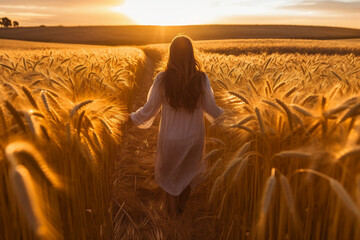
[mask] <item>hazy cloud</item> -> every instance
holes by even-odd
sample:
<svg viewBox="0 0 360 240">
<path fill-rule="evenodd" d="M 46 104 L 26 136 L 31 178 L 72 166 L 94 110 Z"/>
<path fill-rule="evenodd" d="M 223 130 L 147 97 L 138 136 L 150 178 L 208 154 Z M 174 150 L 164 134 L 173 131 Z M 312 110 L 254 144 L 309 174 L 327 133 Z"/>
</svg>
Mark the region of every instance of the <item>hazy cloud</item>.
<svg viewBox="0 0 360 240">
<path fill-rule="evenodd" d="M 49 9 L 49 7 L 43 6 L 39 6 L 25 5 L 27 6 L 21 5 L 1 5 L 0 8 L 3 9 L 28 9 L 26 10 L 31 9 L 36 10 L 45 9 Z"/>
<path fill-rule="evenodd" d="M 328 13 L 336 13 L 341 15 L 346 14 L 352 13 L 356 14 L 360 14 L 360 1 L 334 1 L 332 0 L 318 1 L 302 0 L 302 1 L 284 6 L 278 7 L 281 9 L 289 10 L 304 11 L 314 11 Z"/>
<path fill-rule="evenodd" d="M 55 15 L 47 14 L 36 13 L 28 12 L 16 12 L 11 14 L 14 16 L 18 16 L 33 17 L 46 18 L 54 16 Z"/>
<path fill-rule="evenodd" d="M 301 25 L 324 26 L 345 27 L 360 28 L 360 21 L 358 21 L 354 18 L 345 18 L 340 20 L 336 17 L 332 18 L 325 16 L 319 16 L 321 15 L 313 16 L 307 16 L 309 17 L 290 15 L 285 15 L 281 16 L 231 16 L 220 18 L 213 22 L 219 24 L 268 24 Z"/>
<path fill-rule="evenodd" d="M 9 17 L 13 20 L 19 21 L 21 25 L 33 26 L 44 25 L 62 25 L 66 26 L 89 25 L 122 25 L 120 24 L 128 25 L 135 24 L 132 20 L 125 16 L 121 14 L 115 13 L 102 12 L 96 13 L 89 13 L 83 12 L 75 14 L 71 12 L 67 12 L 59 14 L 44 14 L 32 12 L 17 12 L 13 14 Z"/>
<path fill-rule="evenodd" d="M 110 6 L 123 4 L 124 0 L 71 0 L 30 0 L 32 1 L 26 0 L 1 0 L 1 5 L 8 5 L 17 6 L 15 5 L 25 6 L 29 5 L 36 6 L 55 6 L 59 8 L 63 7 L 76 6 L 86 6 L 95 5 Z"/>
<path fill-rule="evenodd" d="M 0 8 L 0 12 L 2 16 L 6 16 L 14 20 L 18 20 L 23 25 L 31 26 L 43 24 L 46 25 L 108 25 L 131 24 L 135 24 L 132 20 L 122 14 L 109 12 L 109 7 L 115 6 L 123 3 L 125 0 L 46 0 L 0 0 L 1 3 Z"/>
<path fill-rule="evenodd" d="M 103 11 L 108 7 L 123 3 L 124 0 L 32 0 L 30 4 L 28 0 L 1 0 L 0 11 L 4 12 L 9 16 L 14 14 L 20 11 L 24 12 L 28 12 L 41 14 L 62 15 L 69 12 L 81 14 L 85 12 L 91 13 L 95 13 L 99 11 Z"/>
</svg>

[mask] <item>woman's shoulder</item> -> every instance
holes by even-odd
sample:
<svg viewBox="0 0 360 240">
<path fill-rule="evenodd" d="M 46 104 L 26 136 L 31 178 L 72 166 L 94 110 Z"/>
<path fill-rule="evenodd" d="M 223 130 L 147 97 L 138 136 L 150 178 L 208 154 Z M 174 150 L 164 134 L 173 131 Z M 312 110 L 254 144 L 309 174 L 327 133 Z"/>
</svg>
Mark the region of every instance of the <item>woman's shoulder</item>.
<svg viewBox="0 0 360 240">
<path fill-rule="evenodd" d="M 208 76 L 205 72 L 201 72 L 203 75 L 204 80 L 209 80 Z"/>
<path fill-rule="evenodd" d="M 164 77 L 165 72 L 163 71 L 159 72 L 156 76 L 155 79 L 160 79 Z"/>
<path fill-rule="evenodd" d="M 164 77 L 164 72 L 162 71 L 163 72 L 159 72 L 154 79 L 154 84 L 161 84 L 159 83 L 163 81 L 162 80 Z"/>
<path fill-rule="evenodd" d="M 202 80 L 204 80 L 208 78 L 208 77 L 205 71 L 199 70 L 198 69 L 197 74 L 199 74 L 200 75 Z"/>
<path fill-rule="evenodd" d="M 199 71 L 199 74 L 201 74 L 201 79 L 203 84 L 207 85 L 209 83 L 209 79 L 208 75 L 204 72 L 203 71 Z"/>
</svg>

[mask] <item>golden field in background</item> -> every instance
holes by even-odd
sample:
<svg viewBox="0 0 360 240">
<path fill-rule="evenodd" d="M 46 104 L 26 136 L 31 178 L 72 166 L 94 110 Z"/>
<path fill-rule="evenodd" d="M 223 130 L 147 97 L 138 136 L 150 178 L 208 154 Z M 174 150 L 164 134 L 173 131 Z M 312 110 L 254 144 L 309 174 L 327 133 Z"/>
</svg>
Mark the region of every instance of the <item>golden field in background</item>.
<svg viewBox="0 0 360 240">
<path fill-rule="evenodd" d="M 164 44 L 142 46 L 138 48 L 120 47 L 81 47 L 58 45 L 52 49 L 42 49 L 41 44 L 19 42 L 18 48 L 9 43 L 7 48 L 0 49 L 0 76 L 2 97 L 0 117 L 1 151 L 0 168 L 3 190 L 0 196 L 0 239 L 36 239 L 35 235 L 48 239 L 112 239 L 359 239 L 360 177 L 359 153 L 360 127 L 357 117 L 360 113 L 360 46 L 357 40 L 320 41 L 314 40 L 228 40 L 223 41 L 199 41 L 194 43 L 203 66 L 210 79 L 218 104 L 226 111 L 218 126 L 208 127 L 206 160 L 208 169 L 199 186 L 195 189 L 185 212 L 176 222 L 168 218 L 163 202 L 164 196 L 153 180 L 153 164 L 159 118 L 149 130 L 140 130 L 123 122 L 128 112 L 135 110 L 145 102 L 148 89 L 168 46 Z"/>
<path fill-rule="evenodd" d="M 5 39 L 13 39 L 31 41 L 61 43 L 91 44 L 112 46 L 123 45 L 140 45 L 172 42 L 172 38 L 180 33 L 185 33 L 192 37 L 193 40 L 204 40 L 245 39 L 320 39 L 324 40 L 349 39 L 360 39 L 360 29 L 336 27 L 291 25 L 215 25 L 196 25 L 174 26 L 128 25 L 130 26 L 57 26 L 4 28 L 0 29 L 0 38 Z"/>
</svg>

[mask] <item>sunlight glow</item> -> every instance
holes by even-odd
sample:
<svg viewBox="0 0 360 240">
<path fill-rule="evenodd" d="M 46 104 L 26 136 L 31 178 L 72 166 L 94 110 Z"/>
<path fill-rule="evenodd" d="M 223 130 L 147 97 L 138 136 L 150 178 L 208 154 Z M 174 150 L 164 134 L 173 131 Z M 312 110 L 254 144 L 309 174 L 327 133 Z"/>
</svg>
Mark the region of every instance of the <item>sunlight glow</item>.
<svg viewBox="0 0 360 240">
<path fill-rule="evenodd" d="M 211 14 L 207 13 L 205 14 L 199 11 L 202 7 L 203 1 L 201 1 L 190 3 L 192 1 L 186 0 L 180 1 L 158 0 L 154 1 L 144 0 L 129 0 L 120 6 L 112 7 L 111 10 L 125 15 L 129 17 L 133 20 L 138 24 L 145 25 L 176 25 L 199 24 L 203 24 L 208 22 L 212 19 Z"/>
<path fill-rule="evenodd" d="M 111 7 L 110 10 L 117 13 L 126 15 L 138 24 L 145 25 L 180 25 L 216 23 L 218 19 L 228 16 L 255 16 L 280 15 L 284 14 L 278 8 L 281 4 L 285 4 L 283 0 L 274 0 L 270 2 L 263 0 L 252 1 L 248 0 L 184 0 L 180 1 L 176 0 L 126 0 L 122 5 Z"/>
<path fill-rule="evenodd" d="M 317 25 L 360 28 L 360 0 L 335 0 L 331 1 L 319 0 L 205 0 L 61 0 L 46 1 L 42 0 L 0 0 L 0 15 L 4 16 L 13 17 L 20 21 L 22 26 L 45 25 L 161 25 L 186 25 L 209 24 L 285 24 L 308 25 Z"/>
</svg>

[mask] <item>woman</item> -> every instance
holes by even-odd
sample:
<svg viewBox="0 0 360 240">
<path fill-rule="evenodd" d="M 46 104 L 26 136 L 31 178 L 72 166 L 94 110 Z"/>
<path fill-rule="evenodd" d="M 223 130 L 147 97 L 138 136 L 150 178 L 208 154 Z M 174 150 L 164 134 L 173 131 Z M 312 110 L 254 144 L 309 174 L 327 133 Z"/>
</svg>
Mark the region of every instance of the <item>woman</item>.
<svg viewBox="0 0 360 240">
<path fill-rule="evenodd" d="M 214 99 L 214 95 L 207 76 L 201 69 L 200 63 L 196 60 L 191 40 L 185 36 L 178 36 L 173 39 L 170 46 L 168 59 L 164 70 L 157 75 L 149 92 L 147 102 L 143 107 L 130 115 L 134 124 L 140 128 L 149 128 L 152 124 L 156 115 L 162 108 L 160 127 L 158 135 L 157 148 L 155 164 L 155 180 L 167 193 L 169 215 L 173 216 L 183 211 L 187 200 L 190 194 L 190 185 L 194 177 L 204 172 L 205 168 L 205 164 L 202 160 L 203 154 L 205 133 L 204 128 L 204 113 L 211 123 L 222 114 L 223 110 L 217 106 Z"/>
</svg>

